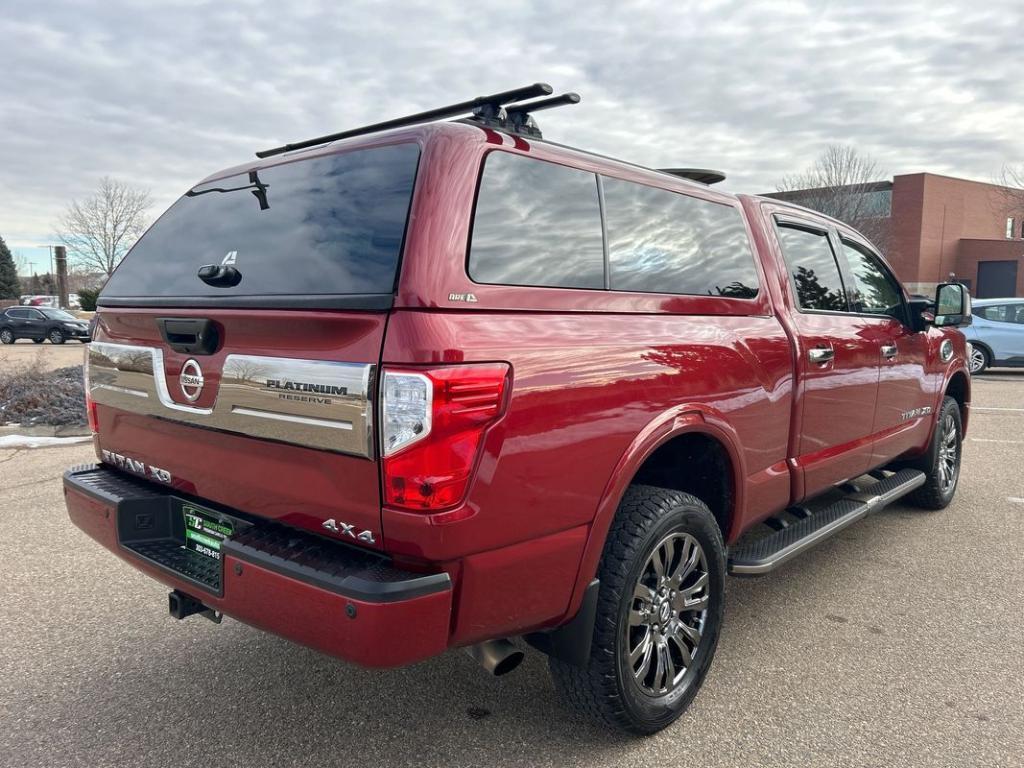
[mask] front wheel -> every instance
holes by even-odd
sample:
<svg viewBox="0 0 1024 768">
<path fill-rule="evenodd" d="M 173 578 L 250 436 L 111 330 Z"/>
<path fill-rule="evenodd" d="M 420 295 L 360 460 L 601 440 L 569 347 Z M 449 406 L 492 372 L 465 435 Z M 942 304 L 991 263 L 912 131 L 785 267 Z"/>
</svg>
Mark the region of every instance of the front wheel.
<svg viewBox="0 0 1024 768">
<path fill-rule="evenodd" d="M 48 337 L 51 343 L 56 345 L 63 344 L 65 340 L 62 332 L 57 329 L 52 329 L 49 334 Z"/>
<path fill-rule="evenodd" d="M 990 366 L 991 362 L 988 353 L 984 348 L 978 345 L 972 345 L 971 353 L 969 359 L 969 370 L 972 375 L 976 375 L 982 373 Z"/>
<path fill-rule="evenodd" d="M 629 488 L 615 516 L 599 567 L 600 590 L 590 658 L 582 669 L 552 658 L 548 661 L 555 684 L 567 701 L 583 713 L 602 722 L 638 734 L 656 733 L 676 720 L 693 700 L 709 669 L 718 641 L 724 608 L 725 552 L 721 532 L 707 505 L 689 494 L 638 484 Z"/>
<path fill-rule="evenodd" d="M 953 397 L 945 396 L 940 408 L 931 446 L 925 457 L 926 464 L 922 468 L 926 475 L 926 482 L 906 498 L 910 503 L 926 509 L 937 510 L 945 508 L 953 499 L 959 481 L 962 450 L 962 423 L 959 405 Z"/>
</svg>

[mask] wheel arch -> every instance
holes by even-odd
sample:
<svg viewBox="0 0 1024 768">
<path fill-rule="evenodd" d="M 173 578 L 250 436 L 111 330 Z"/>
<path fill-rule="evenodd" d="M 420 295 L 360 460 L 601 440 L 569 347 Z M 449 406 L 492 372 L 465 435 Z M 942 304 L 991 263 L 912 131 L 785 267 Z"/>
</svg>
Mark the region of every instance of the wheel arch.
<svg viewBox="0 0 1024 768">
<path fill-rule="evenodd" d="M 966 432 L 971 394 L 971 387 L 970 376 L 963 370 L 957 369 L 949 377 L 943 390 L 943 396 L 950 396 L 958 403 L 960 412 L 963 432 Z"/>
<path fill-rule="evenodd" d="M 566 618 L 576 615 L 588 587 L 594 579 L 613 519 L 622 498 L 629 486 L 638 482 L 659 485 L 650 478 L 660 478 L 661 486 L 690 493 L 709 505 L 722 531 L 723 539 L 729 540 L 743 514 L 745 465 L 739 448 L 740 442 L 732 427 L 718 414 L 705 406 L 680 406 L 652 421 L 632 442 L 622 455 L 599 501 L 582 558 L 572 598 L 567 610 Z M 709 462 L 700 478 L 685 470 L 673 476 L 669 471 L 681 458 L 703 456 Z M 712 494 L 711 500 L 703 497 L 702 492 Z"/>
</svg>

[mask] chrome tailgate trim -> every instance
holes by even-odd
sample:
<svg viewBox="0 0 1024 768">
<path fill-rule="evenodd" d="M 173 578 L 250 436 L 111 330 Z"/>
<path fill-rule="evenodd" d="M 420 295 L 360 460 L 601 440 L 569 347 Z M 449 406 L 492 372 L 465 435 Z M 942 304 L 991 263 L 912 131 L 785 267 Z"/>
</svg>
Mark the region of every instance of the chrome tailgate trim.
<svg viewBox="0 0 1024 768">
<path fill-rule="evenodd" d="M 376 377 L 376 365 L 367 364 L 232 354 L 225 358 L 216 398 L 212 406 L 205 409 L 176 402 L 171 398 L 165 374 L 163 352 L 160 348 L 93 341 L 87 355 L 87 384 L 90 396 L 96 403 L 129 412 L 262 439 L 268 439 L 368 458 L 374 458 L 372 393 Z"/>
</svg>

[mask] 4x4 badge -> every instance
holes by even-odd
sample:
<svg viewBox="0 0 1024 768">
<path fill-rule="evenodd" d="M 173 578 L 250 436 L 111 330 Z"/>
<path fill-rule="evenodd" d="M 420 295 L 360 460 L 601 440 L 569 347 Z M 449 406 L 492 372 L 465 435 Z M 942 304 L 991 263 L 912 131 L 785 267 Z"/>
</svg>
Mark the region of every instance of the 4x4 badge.
<svg viewBox="0 0 1024 768">
<path fill-rule="evenodd" d="M 375 544 L 375 539 L 372 531 L 368 530 L 361 531 L 357 535 L 354 530 L 354 526 L 346 523 L 337 521 L 333 519 L 329 519 L 322 523 L 322 527 L 332 532 L 343 535 L 347 535 L 360 541 L 371 544 Z"/>
<path fill-rule="evenodd" d="M 193 402 L 198 399 L 202 391 L 204 384 L 204 378 L 200 367 L 197 361 L 193 359 L 188 359 L 183 366 L 179 378 L 179 383 L 181 391 L 184 396 L 189 402 Z"/>
</svg>

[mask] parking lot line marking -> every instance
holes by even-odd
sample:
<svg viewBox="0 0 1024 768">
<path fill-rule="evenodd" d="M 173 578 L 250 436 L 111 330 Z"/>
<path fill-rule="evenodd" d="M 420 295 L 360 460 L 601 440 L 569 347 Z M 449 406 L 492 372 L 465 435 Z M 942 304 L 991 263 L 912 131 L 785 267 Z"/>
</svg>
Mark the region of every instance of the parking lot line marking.
<svg viewBox="0 0 1024 768">
<path fill-rule="evenodd" d="M 1016 497 L 1008 497 L 1007 500 L 1008 501 L 1012 503 L 1024 504 L 1024 498 Z"/>
<path fill-rule="evenodd" d="M 983 438 L 974 438 L 972 437 L 968 439 L 973 442 L 995 443 L 1008 444 L 1024 444 L 1024 441 L 1018 440 L 991 439 Z"/>
<path fill-rule="evenodd" d="M 989 407 L 972 406 L 970 410 L 973 412 L 978 411 L 1008 412 L 1015 412 L 1024 413 L 1024 408 L 1011 408 Z"/>
</svg>

